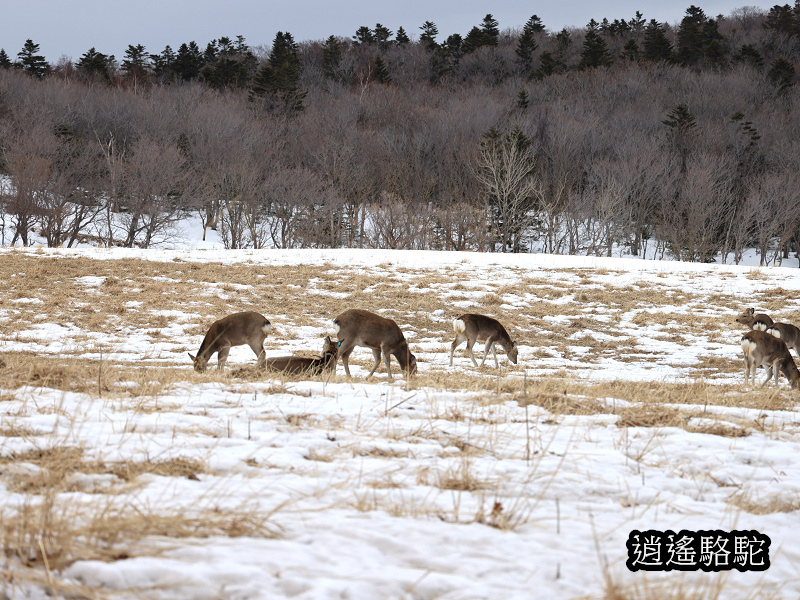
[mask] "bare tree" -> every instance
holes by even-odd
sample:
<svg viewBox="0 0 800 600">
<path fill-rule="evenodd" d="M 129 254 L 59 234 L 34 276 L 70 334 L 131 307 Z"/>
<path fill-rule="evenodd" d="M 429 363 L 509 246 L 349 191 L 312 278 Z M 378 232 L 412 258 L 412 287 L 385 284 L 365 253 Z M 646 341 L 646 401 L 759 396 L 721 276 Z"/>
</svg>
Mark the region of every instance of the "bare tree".
<svg viewBox="0 0 800 600">
<path fill-rule="evenodd" d="M 492 222 L 501 252 L 520 252 L 523 248 L 523 238 L 535 221 L 534 198 L 542 193 L 533 176 L 535 161 L 530 140 L 517 128 L 501 137 L 489 139 L 482 144 L 478 166 L 474 175 L 484 187 L 492 216 Z"/>
</svg>

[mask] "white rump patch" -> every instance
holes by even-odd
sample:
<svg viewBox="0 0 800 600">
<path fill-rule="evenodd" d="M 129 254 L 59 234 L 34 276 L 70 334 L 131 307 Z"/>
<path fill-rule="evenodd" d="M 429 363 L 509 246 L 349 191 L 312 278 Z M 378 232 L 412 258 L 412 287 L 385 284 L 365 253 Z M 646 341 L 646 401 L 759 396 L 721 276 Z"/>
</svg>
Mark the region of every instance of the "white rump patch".
<svg viewBox="0 0 800 600">
<path fill-rule="evenodd" d="M 464 333 L 466 328 L 465 322 L 461 319 L 455 319 L 453 322 L 453 328 L 455 333 Z"/>
</svg>

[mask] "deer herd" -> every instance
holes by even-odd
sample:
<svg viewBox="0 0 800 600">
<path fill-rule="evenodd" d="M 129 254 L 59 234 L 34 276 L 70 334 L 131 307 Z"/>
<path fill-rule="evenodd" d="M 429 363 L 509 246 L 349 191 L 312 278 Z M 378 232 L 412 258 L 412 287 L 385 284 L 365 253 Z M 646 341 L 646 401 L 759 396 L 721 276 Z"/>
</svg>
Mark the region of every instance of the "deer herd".
<svg viewBox="0 0 800 600">
<path fill-rule="evenodd" d="M 209 327 L 196 356 L 189 354 L 196 371 L 204 372 L 212 355 L 217 352 L 217 369 L 223 369 L 232 346 L 248 345 L 256 355 L 258 367 L 286 374 L 320 375 L 324 372 L 334 372 L 340 355 L 347 377 L 351 377 L 349 366 L 349 357 L 356 346 L 366 347 L 372 350 L 375 363 L 367 376 L 371 377 L 380 365 L 382 356 L 390 380 L 392 379 L 390 357 L 394 356 L 407 377 L 417 372 L 416 361 L 402 332 L 395 321 L 365 310 L 350 309 L 333 318 L 332 325 L 339 342 L 334 343 L 329 336 L 325 338 L 322 356 L 315 358 L 289 356 L 266 359 L 263 344 L 272 327 L 271 322 L 258 312 L 238 312 L 216 321 Z M 478 314 L 464 314 L 454 320 L 453 326 L 456 337 L 451 346 L 449 364 L 453 365 L 453 354 L 457 346 L 466 341 L 468 355 L 477 366 L 472 350 L 475 342 L 485 342 L 482 366 L 491 350 L 497 369 L 499 365 L 495 345 L 500 345 L 506 352 L 510 361 L 517 365 L 517 346 L 501 323 L 493 318 Z"/>
<path fill-rule="evenodd" d="M 259 313 L 250 311 L 235 313 L 214 322 L 209 328 L 196 355 L 189 354 L 196 371 L 204 372 L 212 356 L 217 352 L 217 369 L 223 369 L 232 346 L 248 345 L 256 355 L 258 367 L 285 374 L 321 375 L 326 372 L 333 373 L 341 356 L 346 376 L 350 378 L 349 358 L 356 345 L 372 349 L 374 363 L 367 377 L 371 377 L 380 366 L 382 357 L 390 381 L 392 379 L 390 359 L 393 355 L 407 377 L 417 372 L 417 362 L 402 332 L 395 321 L 365 310 L 350 309 L 333 318 L 332 325 L 339 342 L 332 342 L 330 335 L 325 338 L 321 356 L 313 358 L 294 356 L 266 358 L 263 344 L 272 327 L 270 321 Z M 763 366 L 768 374 L 761 386 L 765 386 L 773 377 L 776 387 L 781 373 L 787 378 L 792 388 L 800 390 L 800 373 L 790 353 L 790 347 L 800 356 L 800 329 L 791 323 L 774 322 L 769 316 L 749 308 L 736 318 L 735 322 L 751 328 L 742 337 L 740 342 L 744 354 L 745 370 L 745 381 L 755 385 L 756 370 Z M 481 368 L 491 352 L 495 363 L 495 368 L 499 368 L 496 345 L 505 351 L 510 362 L 517 365 L 518 353 L 517 344 L 498 320 L 481 314 L 469 313 L 460 316 L 453 321 L 454 340 L 451 345 L 449 358 L 452 367 L 455 349 L 465 341 L 467 354 L 475 366 L 479 366 L 473 353 L 473 346 L 477 341 L 485 344 Z"/>
</svg>

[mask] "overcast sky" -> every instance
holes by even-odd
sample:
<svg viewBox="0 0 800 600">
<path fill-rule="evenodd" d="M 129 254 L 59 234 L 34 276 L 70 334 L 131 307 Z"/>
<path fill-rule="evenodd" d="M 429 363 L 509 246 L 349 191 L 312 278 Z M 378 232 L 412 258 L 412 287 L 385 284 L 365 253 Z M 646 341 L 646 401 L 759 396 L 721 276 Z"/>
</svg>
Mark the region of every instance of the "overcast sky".
<svg viewBox="0 0 800 600">
<path fill-rule="evenodd" d="M 396 0 L 389 2 L 377 0 L 261 0 L 4 0 L 0 21 L 0 45 L 13 61 L 28 38 L 40 45 L 40 52 L 52 64 L 64 55 L 77 61 L 90 47 L 121 60 L 128 45 L 143 44 L 149 53 L 160 53 L 168 44 L 176 51 L 181 43 L 195 41 L 203 49 L 209 41 L 224 36 L 232 38 L 242 34 L 249 46 L 269 46 L 278 31 L 289 32 L 297 42 L 326 39 L 330 35 L 351 37 L 362 24 L 371 28 L 380 23 L 395 32 L 401 25 L 412 39 L 417 39 L 422 23 L 430 20 L 438 26 L 440 42 L 453 33 L 465 34 L 490 12 L 499 23 L 500 29 L 519 28 L 535 13 L 549 30 L 558 31 L 565 27 L 583 27 L 592 19 L 631 19 L 639 9 L 645 18 L 673 24 L 679 22 L 689 5 L 696 4 L 709 16 L 725 15 L 746 6 L 767 10 L 776 4 L 785 4 L 788 0 L 777 2 L 718 0 L 676 2 L 672 0 L 549 0 L 545 2 L 526 2 L 522 0 Z"/>
</svg>

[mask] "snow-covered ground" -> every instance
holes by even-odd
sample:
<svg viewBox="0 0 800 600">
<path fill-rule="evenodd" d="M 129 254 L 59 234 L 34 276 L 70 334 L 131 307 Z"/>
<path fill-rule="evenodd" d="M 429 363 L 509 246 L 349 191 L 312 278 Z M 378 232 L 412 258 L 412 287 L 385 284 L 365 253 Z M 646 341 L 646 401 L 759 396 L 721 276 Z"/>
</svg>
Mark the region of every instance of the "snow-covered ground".
<svg viewBox="0 0 800 600">
<path fill-rule="evenodd" d="M 781 300 L 783 316 L 800 310 L 800 274 L 796 269 L 694 264 L 618 258 L 354 250 L 226 251 L 213 243 L 176 249 L 0 250 L 0 260 L 21 254 L 48 259 L 136 260 L 252 266 L 261 272 L 284 265 L 318 265 L 332 271 L 363 272 L 362 297 L 382 281 L 400 282 L 403 292 L 438 295 L 446 304 L 429 319 L 442 325 L 440 338 L 419 330 L 397 305 L 393 311 L 418 357 L 421 374 L 440 373 L 444 383 L 409 384 L 381 373 L 366 381 L 369 351 L 357 348 L 353 379 L 294 381 L 193 375 L 184 349 L 197 347 L 203 335 L 186 333 L 194 311 L 171 310 L 161 339 L 131 328 L 91 334 L 47 313 L 12 334 L 3 333 L 20 309 L 42 302 L 39 294 L 0 293 L 0 353 L 53 357 L 81 346 L 114 349 L 105 359 L 133 365 L 142 360 L 173 366 L 186 377 L 152 395 L 141 381 L 121 382 L 131 393 L 101 394 L 31 384 L 16 388 L 0 384 L 0 457 L 20 456 L 34 448 L 78 447 L 85 461 L 126 464 L 182 459 L 203 467 L 187 478 L 146 473 L 130 481 L 108 474 L 75 473 L 70 487 L 58 493 L 54 510 L 87 518 L 107 510 L 171 519 L 220 515 L 242 520 L 264 518 L 261 534 L 243 525 L 240 532 L 181 537 L 151 532 L 109 560 L 77 560 L 51 576 L 63 584 L 116 598 L 245 599 L 406 599 L 445 600 L 535 598 L 800 598 L 800 425 L 785 378 L 780 395 L 792 400 L 775 409 L 751 405 L 741 369 L 708 370 L 704 361 L 740 361 L 735 311 L 718 298 L 739 297 L 743 307 Z M 649 530 L 755 530 L 771 537 L 771 567 L 765 571 L 634 573 L 626 569 L 628 533 Z M 691 387 L 699 383 L 730 390 L 729 404 L 707 404 L 702 397 L 669 406 L 679 414 L 680 426 L 623 423 L 621 415 L 651 401 L 573 395 L 574 411 L 548 411 L 541 400 L 524 407 L 528 386 L 548 377 L 585 382 L 638 382 Z M 474 369 L 460 347 L 453 370 L 447 364 L 453 314 L 483 309 L 487 295 L 499 296 L 491 312 L 535 319 L 538 341 L 549 335 L 567 337 L 562 350 L 527 341 L 534 332 L 518 330 L 520 365 Z M 318 321 L 278 314 L 283 344 L 269 346 L 271 356 L 316 346 L 325 328 Z M 0 504 L 5 522 L 38 498 L 8 483 L 36 466 L 22 462 L 0 462 Z M 38 585 L 23 577 L 17 557 L 7 557 L 1 587 L 7 598 L 45 598 L 58 588 L 44 576 Z M 625 296 L 631 289 L 696 300 L 668 309 L 656 302 L 604 304 L 584 294 L 601 287 Z M 690 330 L 669 318 L 671 311 L 725 321 L 717 331 Z M 347 294 L 308 283 L 296 292 L 347 301 Z M 102 302 L 103 277 L 82 275 L 77 282 Z M 254 362 L 249 348 L 235 348 L 228 362 L 233 368 Z M 487 387 L 459 385 L 453 371 L 485 378 Z M 545 298 L 537 297 L 535 279 L 568 291 Z M 589 350 L 598 338 L 610 348 L 598 353 Z M 144 310 L 133 293 L 131 310 Z M 100 358 L 89 348 L 82 358 Z"/>
</svg>

